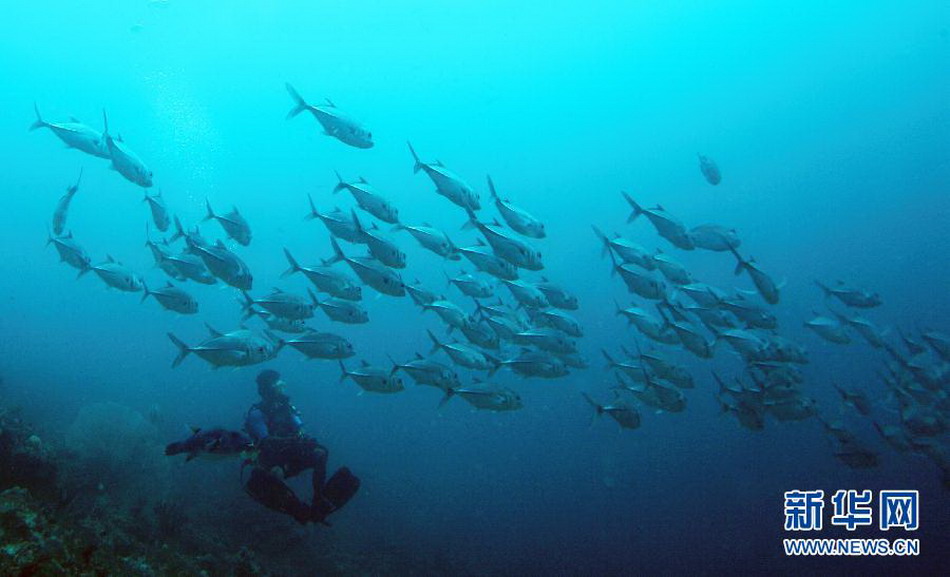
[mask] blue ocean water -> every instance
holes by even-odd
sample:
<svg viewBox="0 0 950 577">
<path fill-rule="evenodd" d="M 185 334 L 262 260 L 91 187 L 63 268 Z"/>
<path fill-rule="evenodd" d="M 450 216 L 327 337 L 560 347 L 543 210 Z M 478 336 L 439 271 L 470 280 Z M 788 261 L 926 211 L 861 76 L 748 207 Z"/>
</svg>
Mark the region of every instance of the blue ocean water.
<svg viewBox="0 0 950 577">
<path fill-rule="evenodd" d="M 207 337 L 205 323 L 229 331 L 240 325 L 239 292 L 228 287 L 187 285 L 200 302 L 200 315 L 176 317 L 149 300 L 107 289 L 92 273 L 80 279 L 43 243 L 56 200 L 84 172 L 66 224 L 97 264 L 111 254 L 156 286 L 165 281 L 143 244 L 148 213 L 139 188 L 108 168 L 108 162 L 67 148 L 46 130 L 28 131 L 35 103 L 50 122 L 76 117 L 99 131 L 105 108 L 111 128 L 148 163 L 171 211 L 190 227 L 204 216 L 206 198 L 221 212 L 237 205 L 255 232 L 250 247 L 234 247 L 254 272 L 256 297 L 276 287 L 304 293 L 305 278 L 282 279 L 285 246 L 307 264 L 332 255 L 329 236 L 320 222 L 306 222 L 308 193 L 322 210 L 355 206 L 348 193 L 332 194 L 336 170 L 347 179 L 365 177 L 393 201 L 405 223 L 438 225 L 459 245 L 473 245 L 479 234 L 461 228 L 467 217 L 414 170 L 407 139 L 425 160 L 439 159 L 479 190 L 486 220 L 495 216 L 484 179 L 490 173 L 500 193 L 545 221 L 544 275 L 577 293 L 585 335 L 578 344 L 592 366 L 557 380 L 522 379 L 503 369 L 492 380 L 519 391 L 526 407 L 511 413 L 476 412 L 458 399 L 439 409 L 440 392 L 412 385 L 398 395 L 360 394 L 332 362 L 307 361 L 290 348 L 262 367 L 280 370 L 311 434 L 329 448 L 331 468 L 346 464 L 363 479 L 363 489 L 328 529 L 303 528 L 266 510 L 249 521 L 236 463 L 172 462 L 161 456 L 162 474 L 128 486 L 102 478 L 105 489 L 185 500 L 193 516 L 252 548 L 267 533 L 263 557 L 292 559 L 310 544 L 331 541 L 358 554 L 397 548 L 412 558 L 448 557 L 478 574 L 555 575 L 883 573 L 927 574 L 949 560 L 950 496 L 932 460 L 889 450 L 866 418 L 843 406 L 831 383 L 862 391 L 875 402 L 873 420 L 898 423 L 897 403 L 881 379 L 888 356 L 855 337 L 848 347 L 827 343 L 802 325 L 827 303 L 813 281 L 843 281 L 881 293 L 884 305 L 866 313 L 897 344 L 900 332 L 949 331 L 950 224 L 950 18 L 943 2 L 543 2 L 234 2 L 126 2 L 44 2 L 5 7 L 0 29 L 2 183 L 0 242 L 2 395 L 55 438 L 65 438 L 82 407 L 111 401 L 153 416 L 162 443 L 187 435 L 187 425 L 240 427 L 247 407 L 257 400 L 254 378 L 260 366 L 217 370 L 193 357 L 174 370 L 171 331 L 190 344 Z M 641 428 L 623 432 L 606 417 L 594 420 L 581 391 L 606 402 L 616 378 L 604 367 L 600 351 L 648 344 L 614 312 L 614 302 L 638 302 L 612 273 L 590 224 L 675 256 L 700 280 L 727 290 L 755 290 L 729 253 L 677 250 L 642 217 L 628 224 L 623 189 L 645 206 L 660 204 L 690 226 L 712 221 L 738 230 L 743 252 L 784 285 L 775 313 L 782 334 L 808 347 L 804 389 L 827 418 L 840 418 L 881 455 L 877 468 L 851 470 L 834 457 L 834 446 L 817 420 L 766 422 L 765 431 L 751 432 L 720 411 L 710 370 L 739 375 L 743 362 L 721 346 L 712 362 L 668 349 L 697 379 L 683 414 L 658 414 L 643 405 Z M 782 551 L 784 490 L 919 489 L 921 496 L 921 557 L 884 559 L 787 559 Z M 366 288 L 370 324 L 339 328 L 318 312 L 311 326 L 347 335 L 361 359 L 380 365 L 430 350 L 426 328 L 445 334 L 436 315 Z M 375 147 L 357 150 L 325 135 L 308 114 L 287 121 L 289 81 L 314 104 L 328 98 L 372 129 Z M 473 309 L 443 278 L 461 267 L 422 250 L 405 232 L 392 234 L 409 259 L 402 276 Z M 711 187 L 698 171 L 697 152 L 716 160 L 723 182 Z M 225 238 L 220 226 L 209 222 L 201 227 L 208 239 Z"/>
</svg>

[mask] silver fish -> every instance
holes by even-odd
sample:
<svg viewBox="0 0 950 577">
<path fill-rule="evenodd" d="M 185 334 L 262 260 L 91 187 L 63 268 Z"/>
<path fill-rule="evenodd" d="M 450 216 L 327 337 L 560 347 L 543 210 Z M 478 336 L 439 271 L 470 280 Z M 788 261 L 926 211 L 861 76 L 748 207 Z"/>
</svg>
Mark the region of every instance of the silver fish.
<svg viewBox="0 0 950 577">
<path fill-rule="evenodd" d="M 738 248 L 742 244 L 735 229 L 728 229 L 722 226 L 713 224 L 697 225 L 688 232 L 696 248 L 713 251 L 723 252 Z"/>
<path fill-rule="evenodd" d="M 173 362 L 172 367 L 177 367 L 192 352 L 210 364 L 216 369 L 222 366 L 245 366 L 257 364 L 274 359 L 284 343 L 278 339 L 273 339 L 266 335 L 262 336 L 245 329 L 224 333 L 215 330 L 208 326 L 212 336 L 195 346 L 189 346 L 171 333 L 167 335 L 179 349 L 179 353 Z"/>
<path fill-rule="evenodd" d="M 329 318 L 334 321 L 349 324 L 363 324 L 369 322 L 369 318 L 368 314 L 358 303 L 333 297 L 327 299 L 321 302 L 317 299 L 316 295 L 308 291 L 314 304 L 320 307 Z"/>
<path fill-rule="evenodd" d="M 525 281 L 517 280 L 501 280 L 509 290 L 514 298 L 520 303 L 525 306 L 541 309 L 550 306 L 545 294 L 532 284 Z"/>
<path fill-rule="evenodd" d="M 35 102 L 34 107 L 36 115 L 36 121 L 29 127 L 31 131 L 40 128 L 48 128 L 69 147 L 97 157 L 110 159 L 110 153 L 101 133 L 83 124 L 73 117 L 70 122 L 58 123 L 51 123 L 43 120 Z"/>
<path fill-rule="evenodd" d="M 379 393 L 396 393 L 404 390 L 402 380 L 395 375 L 397 367 L 386 369 L 369 365 L 366 361 L 362 361 L 359 368 L 352 370 L 347 369 L 342 360 L 339 363 L 341 370 L 341 382 L 347 378 L 351 378 L 355 382 L 365 391 Z"/>
<path fill-rule="evenodd" d="M 485 370 L 493 372 L 498 366 L 498 360 L 486 353 L 463 343 L 454 342 L 452 343 L 442 343 L 438 339 L 431 331 L 427 331 L 430 338 L 433 342 L 432 353 L 440 349 L 444 350 L 455 363 L 461 366 L 476 370 Z"/>
<path fill-rule="evenodd" d="M 765 301 L 773 305 L 779 303 L 779 293 L 780 287 L 774 283 L 768 275 L 759 269 L 752 258 L 746 260 L 732 247 L 731 251 L 738 261 L 735 270 L 735 275 L 739 275 L 743 270 L 747 271 L 758 291 Z"/>
<path fill-rule="evenodd" d="M 92 270 L 91 260 L 82 247 L 74 241 L 71 232 L 63 236 L 54 236 L 51 234 L 48 236 L 47 245 L 53 244 L 60 258 L 60 262 L 65 262 L 79 271 L 78 277 Z"/>
<path fill-rule="evenodd" d="M 631 197 L 626 192 L 621 193 L 633 210 L 627 221 L 631 222 L 644 213 L 656 229 L 659 235 L 666 239 L 679 248 L 685 250 L 693 250 L 695 246 L 691 237 L 682 222 L 671 215 L 660 205 L 650 209 L 644 209 Z"/>
<path fill-rule="evenodd" d="M 511 263 L 497 256 L 480 241 L 479 241 L 476 246 L 460 248 L 459 250 L 460 254 L 470 261 L 477 269 L 503 280 L 516 280 L 518 276 L 517 268 Z"/>
<path fill-rule="evenodd" d="M 273 314 L 290 320 L 303 320 L 313 317 L 313 313 L 316 303 L 311 303 L 301 296 L 275 288 L 268 296 L 256 299 L 251 297 L 246 291 L 242 292 L 245 300 L 243 307 L 245 311 L 244 319 L 249 318 L 255 314 L 254 307 L 256 305 Z"/>
<path fill-rule="evenodd" d="M 435 185 L 438 193 L 460 207 L 476 211 L 480 209 L 479 195 L 469 185 L 453 172 L 446 168 L 441 162 L 425 163 L 421 161 L 410 143 L 407 143 L 414 160 L 414 174 L 423 169 Z"/>
<path fill-rule="evenodd" d="M 354 210 L 352 214 L 353 221 L 363 241 L 367 246 L 371 255 L 378 261 L 391 268 L 401 269 L 406 267 L 406 255 L 391 241 L 377 231 L 364 228 Z"/>
<path fill-rule="evenodd" d="M 653 257 L 644 247 L 617 234 L 610 238 L 596 226 L 592 225 L 593 231 L 603 244 L 602 256 L 613 254 L 620 258 L 622 263 L 633 264 L 650 271 L 654 270 L 657 267 Z"/>
<path fill-rule="evenodd" d="M 544 224 L 536 218 L 527 212 L 513 205 L 506 199 L 500 198 L 495 189 L 492 179 L 489 175 L 487 178 L 489 190 L 492 198 L 498 211 L 502 218 L 511 229 L 520 234 L 528 237 L 540 239 L 546 237 Z"/>
<path fill-rule="evenodd" d="M 344 337 L 331 333 L 309 330 L 301 336 L 285 340 L 286 344 L 296 349 L 310 359 L 343 359 L 351 357 L 355 354 L 353 345 Z"/>
<path fill-rule="evenodd" d="M 108 131 L 108 123 L 105 110 L 103 110 L 104 129 L 102 137 L 108 148 L 113 168 L 121 175 L 131 182 L 145 188 L 152 187 L 153 174 L 139 157 L 122 141 L 112 138 Z"/>
<path fill-rule="evenodd" d="M 298 272 L 302 272 L 319 291 L 327 293 L 332 296 L 346 300 L 357 301 L 362 300 L 362 289 L 352 279 L 328 266 L 301 266 L 294 258 L 286 247 L 284 253 L 291 267 L 280 276 L 284 278 Z"/>
<path fill-rule="evenodd" d="M 237 255 L 226 248 L 220 240 L 214 246 L 197 246 L 191 247 L 202 260 L 212 274 L 231 286 L 244 290 L 251 290 L 253 283 L 253 277 L 248 267 Z"/>
<path fill-rule="evenodd" d="M 398 209 L 376 191 L 374 187 L 362 178 L 350 183 L 344 181 L 340 175 L 336 173 L 339 182 L 333 189 L 334 193 L 344 190 L 350 191 L 360 208 L 384 222 L 396 225 L 399 221 Z"/>
<path fill-rule="evenodd" d="M 433 386 L 443 390 L 461 385 L 458 374 L 449 366 L 431 359 L 427 359 L 420 354 L 416 353 L 415 358 L 405 363 L 400 364 L 393 362 L 396 367 L 405 371 L 419 385 Z"/>
<path fill-rule="evenodd" d="M 143 281 L 142 285 L 144 293 L 141 300 L 143 303 L 151 295 L 165 309 L 184 314 L 197 314 L 199 306 L 197 301 L 192 295 L 168 282 L 164 287 L 151 291 Z"/>
<path fill-rule="evenodd" d="M 143 201 L 148 203 L 155 226 L 162 232 L 167 231 L 171 223 L 165 203 L 162 194 L 161 190 L 154 196 L 145 193 Z"/>
<path fill-rule="evenodd" d="M 872 308 L 882 305 L 882 300 L 879 294 L 856 288 L 845 285 L 842 281 L 838 281 L 837 286 L 829 286 L 817 281 L 814 282 L 821 288 L 826 297 L 834 297 L 847 306 L 855 308 Z"/>
<path fill-rule="evenodd" d="M 455 395 L 460 397 L 477 409 L 496 411 L 506 411 L 517 410 L 523 408 L 523 403 L 519 395 L 510 389 L 494 385 L 478 384 L 470 386 L 459 386 L 446 389 L 444 397 L 439 406 L 442 406 Z"/>
<path fill-rule="evenodd" d="M 578 298 L 559 285 L 551 282 L 542 275 L 540 283 L 535 283 L 535 287 L 543 293 L 552 307 L 564 310 L 577 310 L 579 306 Z"/>
<path fill-rule="evenodd" d="M 307 109 L 322 126 L 326 135 L 333 137 L 344 143 L 357 148 L 366 149 L 374 147 L 372 133 L 353 117 L 339 109 L 328 98 L 325 104 L 316 106 L 308 104 L 288 82 L 285 87 L 295 103 L 294 108 L 288 113 L 287 118 L 291 119 Z"/>
<path fill-rule="evenodd" d="M 480 298 L 491 298 L 494 294 L 494 285 L 483 278 L 478 277 L 461 270 L 460 275 L 453 278 L 446 273 L 446 277 L 451 285 L 455 285 L 464 295 L 477 299 Z"/>
<path fill-rule="evenodd" d="M 708 183 L 715 186 L 721 182 L 721 173 L 716 163 L 708 157 L 701 154 L 698 154 L 699 167 L 703 176 Z"/>
<path fill-rule="evenodd" d="M 237 207 L 233 207 L 231 212 L 224 215 L 219 215 L 215 214 L 209 200 L 206 199 L 207 214 L 202 221 L 217 220 L 221 225 L 228 237 L 234 240 L 243 246 L 248 246 L 252 239 L 252 235 L 250 227 L 247 221 L 239 212 Z"/>
<path fill-rule="evenodd" d="M 107 261 L 103 263 L 93 266 L 92 269 L 108 286 L 126 292 L 136 292 L 141 291 L 143 287 L 143 283 L 140 277 L 124 266 L 120 263 L 114 260 L 111 255 L 107 255 Z"/>
<path fill-rule="evenodd" d="M 322 221 L 328 230 L 333 236 L 351 243 L 362 243 L 363 239 L 357 230 L 356 226 L 350 215 L 337 208 L 333 211 L 325 214 L 318 211 L 315 207 L 312 198 L 308 194 L 308 199 L 310 207 L 310 213 L 304 218 L 310 220 L 318 218 Z"/>
<path fill-rule="evenodd" d="M 641 423 L 641 418 L 639 413 L 635 407 L 629 405 L 621 400 L 615 390 L 615 397 L 613 403 L 602 404 L 598 403 L 585 393 L 581 393 L 586 400 L 595 410 L 595 415 L 607 415 L 612 418 L 619 424 L 622 429 L 629 429 L 631 430 L 639 428 Z"/>
<path fill-rule="evenodd" d="M 451 260 L 460 260 L 461 256 L 458 249 L 451 240 L 444 232 L 432 227 L 426 223 L 420 226 L 411 226 L 399 224 L 392 228 L 395 231 L 406 230 L 417 240 L 422 247 L 444 258 Z"/>
<path fill-rule="evenodd" d="M 70 204 L 73 197 L 78 190 L 80 181 L 82 176 L 82 168 L 75 185 L 68 187 L 64 195 L 59 200 L 55 209 L 52 221 L 53 229 L 53 233 L 57 236 L 61 236 L 64 230 Z"/>
<path fill-rule="evenodd" d="M 543 269 L 542 256 L 540 251 L 528 243 L 508 233 L 496 222 L 491 225 L 480 222 L 471 210 L 467 208 L 469 217 L 466 227 L 474 227 L 480 231 L 497 256 L 520 268 L 536 271 Z"/>
<path fill-rule="evenodd" d="M 340 261 L 345 261 L 363 282 L 383 294 L 394 296 L 405 296 L 405 289 L 401 277 L 392 269 L 373 258 L 361 257 L 349 257 L 344 254 L 335 239 L 331 237 L 331 244 L 335 255 L 325 263 L 327 264 Z"/>
</svg>

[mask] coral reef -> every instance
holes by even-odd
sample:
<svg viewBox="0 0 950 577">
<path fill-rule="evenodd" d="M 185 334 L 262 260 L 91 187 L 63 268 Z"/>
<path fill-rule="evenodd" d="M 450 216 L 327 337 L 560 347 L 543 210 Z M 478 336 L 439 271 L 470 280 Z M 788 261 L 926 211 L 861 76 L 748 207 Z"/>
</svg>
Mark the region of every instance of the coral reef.
<svg viewBox="0 0 950 577">
<path fill-rule="evenodd" d="M 181 463 L 172 485 L 169 459 L 164 457 L 152 424 L 135 411 L 112 403 L 85 406 L 65 436 L 66 446 L 53 448 L 21 419 L 18 412 L 0 408 L 0 576 L 154 577 L 163 576 L 230 577 L 390 575 L 436 576 L 473 574 L 456 561 L 417 554 L 395 547 L 358 545 L 322 528 L 301 528 L 291 520 L 274 514 L 241 494 L 239 480 L 226 470 Z"/>
</svg>

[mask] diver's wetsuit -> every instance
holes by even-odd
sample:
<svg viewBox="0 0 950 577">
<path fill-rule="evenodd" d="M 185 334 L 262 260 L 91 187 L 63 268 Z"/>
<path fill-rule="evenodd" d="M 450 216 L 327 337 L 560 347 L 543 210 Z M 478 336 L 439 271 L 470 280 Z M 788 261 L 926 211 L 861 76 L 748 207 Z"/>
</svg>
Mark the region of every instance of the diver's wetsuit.
<svg viewBox="0 0 950 577">
<path fill-rule="evenodd" d="M 303 525 L 308 522 L 323 523 L 326 516 L 341 507 L 357 492 L 360 482 L 346 467 L 340 468 L 327 482 L 326 477 L 327 450 L 312 437 L 303 433 L 301 417 L 287 396 L 278 390 L 261 386 L 262 401 L 252 406 L 245 417 L 245 429 L 254 441 L 258 451 L 255 465 L 245 486 L 246 490 L 255 500 L 270 508 L 290 515 Z M 312 467 L 313 504 L 309 506 L 300 500 L 282 479 L 291 478 Z M 275 473 L 277 467 L 281 470 L 282 476 Z M 278 383 L 276 376 L 273 383 Z"/>
</svg>

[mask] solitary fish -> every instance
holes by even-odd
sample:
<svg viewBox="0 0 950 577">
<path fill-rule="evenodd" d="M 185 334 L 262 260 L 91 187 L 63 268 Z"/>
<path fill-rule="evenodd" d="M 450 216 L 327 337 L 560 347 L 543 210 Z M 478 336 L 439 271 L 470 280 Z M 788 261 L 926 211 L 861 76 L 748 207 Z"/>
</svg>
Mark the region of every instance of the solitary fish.
<svg viewBox="0 0 950 577">
<path fill-rule="evenodd" d="M 170 225 L 170 220 L 167 208 L 163 199 L 161 190 L 153 196 L 146 193 L 143 201 L 148 203 L 155 225 L 161 232 L 167 231 Z"/>
<path fill-rule="evenodd" d="M 471 186 L 454 173 L 446 168 L 441 162 L 425 163 L 421 161 L 410 143 L 407 143 L 414 159 L 414 174 L 423 169 L 435 185 L 438 193 L 460 207 L 476 211 L 481 208 L 478 193 L 473 190 Z"/>
<path fill-rule="evenodd" d="M 366 149 L 372 148 L 374 144 L 372 133 L 353 117 L 339 109 L 328 98 L 325 104 L 316 106 L 308 104 L 290 84 L 286 82 L 285 87 L 296 104 L 287 115 L 287 119 L 293 118 L 307 109 L 322 126 L 326 135 L 333 137 L 344 143 L 357 148 Z"/>
<path fill-rule="evenodd" d="M 53 233 L 57 236 L 61 236 L 64 230 L 70 204 L 73 197 L 78 190 L 80 181 L 82 176 L 82 168 L 78 177 L 75 185 L 68 187 L 64 195 L 59 200 L 52 219 L 53 229 Z"/>
<path fill-rule="evenodd" d="M 213 210 L 209 200 L 206 199 L 207 214 L 202 221 L 217 220 L 230 238 L 234 240 L 243 246 L 249 246 L 252 236 L 250 227 L 245 218 L 239 212 L 237 207 L 233 207 L 232 211 L 224 215 L 216 215 Z"/>
<path fill-rule="evenodd" d="M 132 183 L 147 188 L 152 187 L 153 174 L 138 156 L 120 140 L 112 138 L 108 131 L 108 123 L 105 110 L 103 110 L 104 130 L 102 137 L 107 145 L 112 163 L 112 168 Z"/>
<path fill-rule="evenodd" d="M 109 159 L 110 153 L 101 133 L 83 124 L 73 117 L 70 122 L 58 123 L 51 123 L 43 120 L 35 102 L 34 107 L 36 115 L 36 120 L 30 127 L 31 131 L 40 128 L 48 128 L 68 146 L 97 157 Z"/>
<path fill-rule="evenodd" d="M 721 173 L 716 163 L 708 157 L 698 153 L 699 164 L 701 172 L 708 183 L 715 186 L 721 182 Z"/>
<path fill-rule="evenodd" d="M 487 179 L 490 193 L 499 213 L 511 229 L 520 234 L 528 237 L 541 239 L 545 237 L 545 228 L 543 223 L 533 216 L 522 209 L 514 206 L 506 199 L 501 199 L 496 192 L 492 179 L 489 175 Z"/>
</svg>

